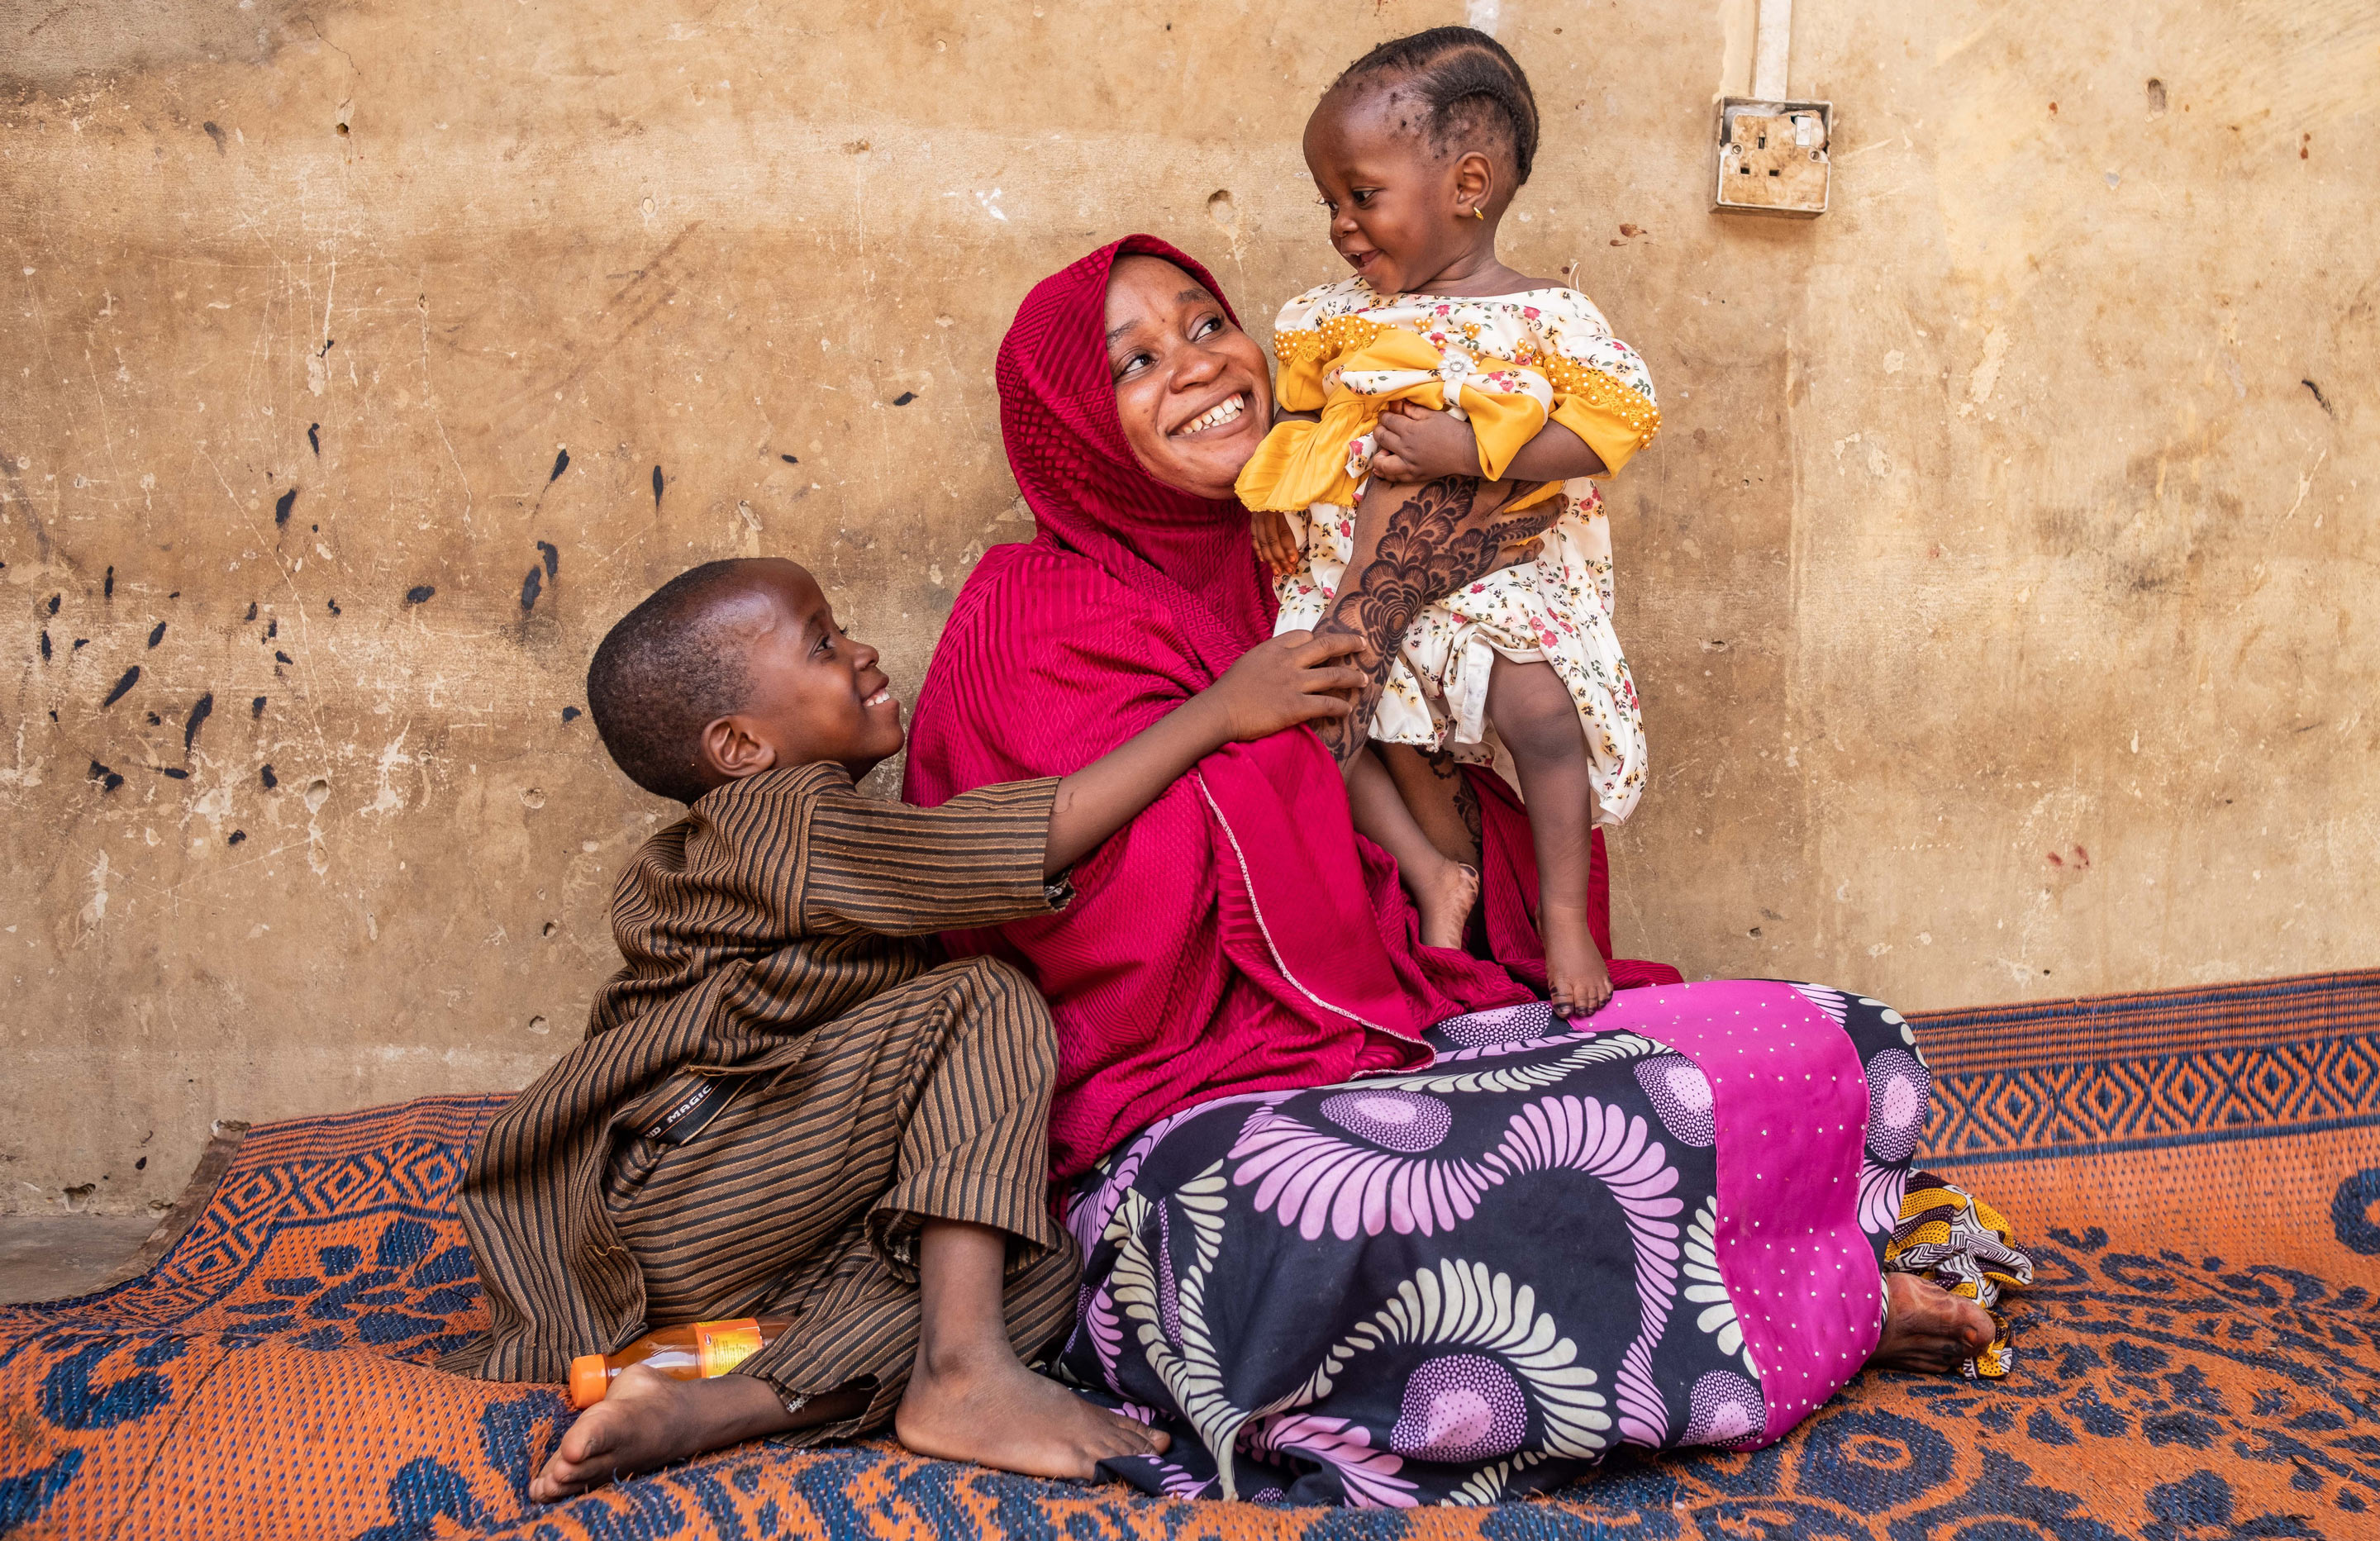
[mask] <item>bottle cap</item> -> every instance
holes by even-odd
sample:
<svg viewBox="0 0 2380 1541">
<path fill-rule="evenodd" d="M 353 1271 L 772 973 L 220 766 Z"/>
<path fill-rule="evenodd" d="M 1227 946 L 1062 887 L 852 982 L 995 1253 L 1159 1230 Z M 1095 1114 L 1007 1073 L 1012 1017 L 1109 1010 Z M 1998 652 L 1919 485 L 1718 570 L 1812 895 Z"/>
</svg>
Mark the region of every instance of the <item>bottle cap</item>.
<svg viewBox="0 0 2380 1541">
<path fill-rule="evenodd" d="M 603 1400 L 608 1390 L 609 1370 L 604 1354 L 596 1353 L 578 1356 L 572 1361 L 569 1380 L 569 1399 L 574 1408 L 582 1411 Z"/>
</svg>

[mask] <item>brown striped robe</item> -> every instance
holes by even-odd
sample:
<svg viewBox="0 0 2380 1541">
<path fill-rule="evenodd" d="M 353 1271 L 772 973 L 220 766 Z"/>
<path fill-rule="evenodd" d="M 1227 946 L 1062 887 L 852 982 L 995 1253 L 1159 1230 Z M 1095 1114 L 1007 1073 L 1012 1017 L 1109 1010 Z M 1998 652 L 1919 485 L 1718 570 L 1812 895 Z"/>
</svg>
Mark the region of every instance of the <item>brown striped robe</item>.
<svg viewBox="0 0 2380 1541">
<path fill-rule="evenodd" d="M 1079 1258 L 1047 1205 L 1047 1119 L 1056 1050 L 1046 1005 L 1020 974 L 990 959 L 944 962 L 933 933 L 1050 913 L 1067 895 L 1042 874 L 1055 778 L 988 787 L 929 809 L 860 796 L 839 766 L 773 770 L 708 793 L 641 849 L 615 889 L 613 930 L 626 965 L 596 999 L 587 1038 L 504 1110 L 472 1156 L 459 1203 L 492 1310 L 492 1330 L 442 1362 L 443 1367 L 501 1380 L 562 1380 L 575 1354 L 615 1351 L 654 1326 L 744 1316 L 790 1316 L 796 1327 L 740 1367 L 803 1397 L 872 1379 L 877 1392 L 860 1420 L 804 1431 L 818 1439 L 885 1425 L 904 1391 L 918 1333 L 915 1233 L 927 1218 L 972 1221 L 1012 1233 L 1006 1309 L 1014 1343 L 1029 1361 L 1069 1320 Z"/>
</svg>

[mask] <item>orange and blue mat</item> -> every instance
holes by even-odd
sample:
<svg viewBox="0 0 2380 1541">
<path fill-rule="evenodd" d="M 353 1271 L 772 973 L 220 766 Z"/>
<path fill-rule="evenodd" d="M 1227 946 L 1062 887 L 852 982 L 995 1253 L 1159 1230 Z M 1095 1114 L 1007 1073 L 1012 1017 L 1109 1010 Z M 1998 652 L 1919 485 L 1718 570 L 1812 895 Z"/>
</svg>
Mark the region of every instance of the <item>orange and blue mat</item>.
<svg viewBox="0 0 2380 1541">
<path fill-rule="evenodd" d="M 1596 1476 L 1549 1499 L 1476 1511 L 1319 1511 L 1172 1501 L 917 1459 L 886 1442 L 806 1451 L 749 1445 L 547 1508 L 525 1488 L 572 1415 L 557 1388 L 491 1385 L 439 1375 L 425 1362 L 478 1328 L 485 1314 L 453 1202 L 468 1148 L 503 1098 L 448 1098 L 259 1127 L 214 1154 L 223 1172 L 152 1268 L 130 1281 L 77 1300 L 0 1308 L 0 1535 L 28 1537 L 369 1537 L 372 1541 L 507 1536 L 539 1541 L 950 1536 L 1037 1537 L 1643 1537 L 1649 1541 L 2246 1541 L 2250 1538 L 2380 1536 L 2380 970 L 2216 988 L 1939 1013 L 1919 1024 L 1938 1089 L 1922 1166 L 1991 1196 L 2038 1263 L 2034 1285 L 2010 1295 L 2015 1365 L 1997 1382 L 1869 1372 L 1779 1446 L 1755 1453 L 1615 1460 Z"/>
</svg>

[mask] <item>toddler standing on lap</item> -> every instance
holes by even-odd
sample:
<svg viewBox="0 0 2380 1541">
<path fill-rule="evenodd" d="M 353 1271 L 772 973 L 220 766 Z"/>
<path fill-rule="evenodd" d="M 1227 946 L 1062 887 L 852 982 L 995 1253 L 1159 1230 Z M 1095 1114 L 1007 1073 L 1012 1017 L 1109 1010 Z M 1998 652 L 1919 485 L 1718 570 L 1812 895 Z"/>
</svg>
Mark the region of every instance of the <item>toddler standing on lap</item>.
<svg viewBox="0 0 2380 1541">
<path fill-rule="evenodd" d="M 1427 791 L 1448 758 L 1508 767 L 1528 807 L 1540 877 L 1540 922 L 1552 1001 L 1564 1016 L 1592 1012 L 1610 997 L 1609 976 L 1586 923 L 1592 826 L 1626 818 L 1643 791 L 1646 750 L 1634 688 L 1613 627 L 1609 528 L 1589 478 L 1610 474 L 1653 437 L 1659 420 L 1646 368 L 1582 294 L 1508 268 L 1496 258 L 1498 226 L 1537 152 L 1537 115 L 1525 76 L 1484 32 L 1449 26 L 1381 45 L 1339 77 L 1307 123 L 1304 149 L 1350 277 L 1301 293 L 1281 310 L 1275 334 L 1281 419 L 1237 481 L 1262 553 L 1276 572 L 1282 631 L 1323 626 L 1351 570 L 1358 576 L 1429 482 L 1466 478 L 1463 496 L 1500 497 L 1506 513 L 1542 507 L 1552 522 L 1494 572 L 1414 615 L 1348 783 L 1357 827 L 1395 856 L 1430 945 L 1460 946 L 1478 889 L 1459 820 Z"/>
</svg>

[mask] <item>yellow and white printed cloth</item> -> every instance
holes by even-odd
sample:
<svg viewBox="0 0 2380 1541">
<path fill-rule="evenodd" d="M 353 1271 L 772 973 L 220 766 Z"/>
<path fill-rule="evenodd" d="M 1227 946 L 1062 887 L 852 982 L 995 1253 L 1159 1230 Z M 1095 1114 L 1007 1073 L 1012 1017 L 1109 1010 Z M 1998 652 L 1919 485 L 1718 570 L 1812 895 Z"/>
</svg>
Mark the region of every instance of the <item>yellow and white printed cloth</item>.
<svg viewBox="0 0 2380 1541">
<path fill-rule="evenodd" d="M 1395 400 L 1453 412 L 1471 424 L 1480 446 L 1481 475 L 1498 480 L 1520 449 L 1550 420 L 1572 430 L 1615 471 L 1656 434 L 1659 419 L 1648 370 L 1583 294 L 1560 286 L 1489 297 L 1378 295 L 1358 276 L 1305 291 L 1284 306 L 1276 322 L 1277 398 L 1284 408 L 1320 416 L 1276 425 L 1239 477 L 1237 491 L 1247 507 L 1284 512 L 1305 556 L 1298 570 L 1277 580 L 1281 631 L 1313 627 L 1327 612 L 1352 554 L 1354 511 L 1366 481 L 1379 410 Z M 1645 786 L 1646 746 L 1635 689 L 1612 625 L 1613 588 L 1609 525 L 1590 479 L 1533 487 L 1510 507 L 1562 500 L 1534 560 L 1494 572 L 1425 612 L 1409 627 L 1370 731 L 1374 740 L 1451 750 L 1458 759 L 1494 765 L 1514 781 L 1487 719 L 1487 686 L 1495 656 L 1551 664 L 1577 706 L 1593 765 L 1598 822 L 1618 823 L 1633 812 Z"/>
</svg>

